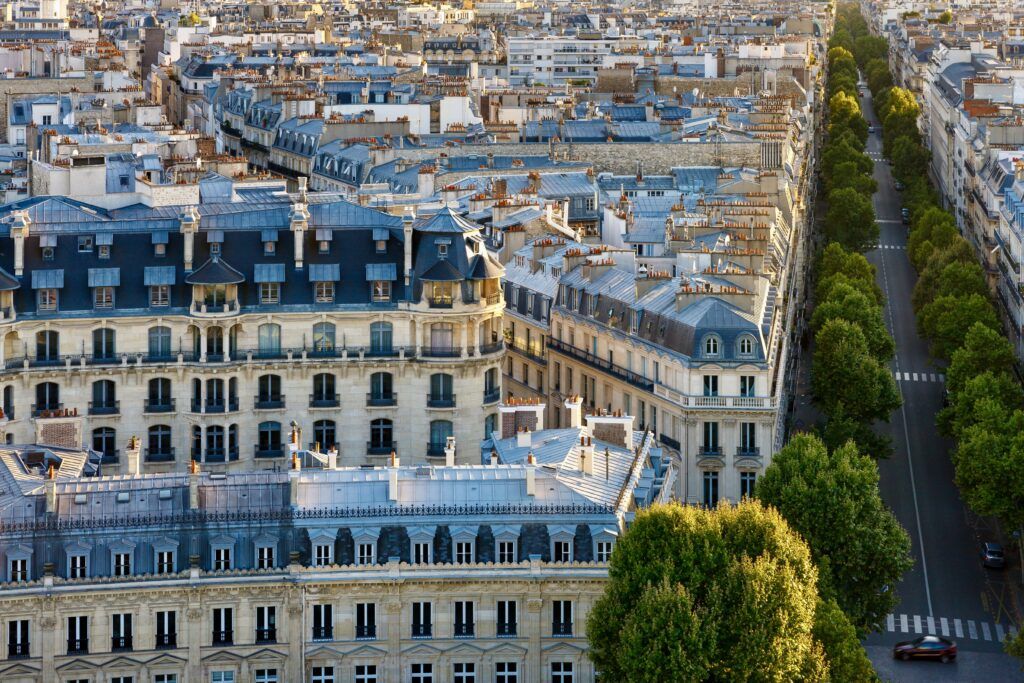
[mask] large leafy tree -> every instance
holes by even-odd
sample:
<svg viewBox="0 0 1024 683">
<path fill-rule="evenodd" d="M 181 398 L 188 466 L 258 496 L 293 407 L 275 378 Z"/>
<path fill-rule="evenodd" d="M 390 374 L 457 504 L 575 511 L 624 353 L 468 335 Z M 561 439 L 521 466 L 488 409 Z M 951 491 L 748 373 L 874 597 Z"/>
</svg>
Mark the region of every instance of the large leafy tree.
<svg viewBox="0 0 1024 683">
<path fill-rule="evenodd" d="M 834 599 L 819 599 L 815 615 L 813 634 L 824 649 L 829 669 L 830 680 L 838 682 L 851 681 L 866 683 L 878 680 L 870 661 L 858 639 L 856 630 Z"/>
<path fill-rule="evenodd" d="M 624 682 L 783 680 L 821 681 L 828 675 L 821 645 L 812 637 L 817 600 L 817 573 L 806 545 L 778 513 L 753 501 L 709 510 L 672 504 L 639 511 L 632 526 L 619 542 L 611 559 L 607 589 L 591 610 L 587 625 L 591 658 L 607 680 Z"/>
<path fill-rule="evenodd" d="M 976 403 L 975 408 L 979 415 L 979 423 L 965 430 L 953 455 L 956 483 L 969 506 L 979 514 L 997 517 L 1010 528 L 1017 529 L 1024 525 L 1024 412 L 1016 411 L 1011 415 L 1006 414 L 1005 407 L 993 400 Z"/>
<path fill-rule="evenodd" d="M 908 535 L 881 499 L 878 488 L 878 470 L 873 459 L 861 454 L 851 442 L 829 452 L 820 439 L 811 435 L 798 435 L 773 457 L 773 462 L 759 481 L 756 496 L 765 504 L 775 507 L 807 542 L 819 571 L 821 591 L 825 597 L 834 597 L 850 620 L 863 634 L 877 627 L 882 619 L 896 606 L 897 599 L 890 587 L 895 585 L 910 566 Z"/>
<path fill-rule="evenodd" d="M 829 207 L 826 217 L 826 232 L 831 241 L 837 242 L 846 248 L 855 251 L 864 251 L 872 247 L 877 243 L 879 231 L 871 201 L 852 188 L 840 188 L 829 193 L 828 200 Z"/>
<path fill-rule="evenodd" d="M 857 325 L 841 319 L 834 319 L 825 323 L 815 336 L 816 348 L 812 363 L 812 389 L 815 399 L 828 416 L 840 412 L 860 422 L 866 423 L 875 420 L 888 420 L 891 412 L 901 404 L 892 374 L 870 354 L 864 334 Z"/>
<path fill-rule="evenodd" d="M 842 319 L 858 325 L 864 334 L 871 355 L 879 361 L 886 361 L 892 358 L 894 351 L 894 342 L 884 324 L 881 309 L 861 291 L 848 284 L 842 283 L 832 289 L 827 300 L 818 303 L 811 320 L 811 328 L 816 332 L 828 321 L 834 319 Z"/>
<path fill-rule="evenodd" d="M 948 262 L 941 256 L 950 252 L 942 250 L 937 254 L 932 255 L 920 273 L 912 295 L 913 308 L 918 311 L 939 296 L 975 294 L 987 296 L 989 291 L 982 268 L 974 261 L 965 262 L 958 260 Z"/>
<path fill-rule="evenodd" d="M 877 190 L 877 181 L 870 175 L 862 172 L 855 161 L 847 161 L 834 165 L 829 189 L 836 189 L 848 187 L 865 196 L 869 196 Z"/>
<path fill-rule="evenodd" d="M 931 340 L 931 351 L 934 356 L 945 359 L 951 358 L 952 353 L 963 344 L 967 332 L 976 322 L 994 330 L 1000 330 L 1000 325 L 991 303 L 986 297 L 978 294 L 969 294 L 964 296 L 947 295 L 938 297 L 921 308 L 918 317 L 918 326 L 922 333 Z"/>
<path fill-rule="evenodd" d="M 950 365 L 946 374 L 946 385 L 954 396 L 970 379 L 987 371 L 1009 373 L 1015 359 L 1012 345 L 999 331 L 981 324 L 975 324 L 968 330 L 963 343 L 952 355 Z"/>
</svg>

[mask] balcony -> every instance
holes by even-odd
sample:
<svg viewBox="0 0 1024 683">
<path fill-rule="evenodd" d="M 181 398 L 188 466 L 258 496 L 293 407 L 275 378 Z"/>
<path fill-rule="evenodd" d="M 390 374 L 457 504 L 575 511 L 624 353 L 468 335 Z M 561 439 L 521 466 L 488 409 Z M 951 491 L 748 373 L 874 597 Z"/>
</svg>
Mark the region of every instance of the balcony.
<svg viewBox="0 0 1024 683">
<path fill-rule="evenodd" d="M 28 360 L 31 367 L 51 367 L 65 364 L 67 360 L 73 359 L 73 356 L 55 355 L 49 355 L 37 356 Z M 16 363 L 20 365 L 24 359 L 12 359 L 8 360 L 8 367 L 11 367 L 10 363 Z"/>
<path fill-rule="evenodd" d="M 517 623 L 498 623 L 497 626 L 496 633 L 497 637 L 504 638 L 513 638 L 517 636 Z"/>
<path fill-rule="evenodd" d="M 543 353 L 543 348 L 538 346 L 536 349 L 531 349 L 525 346 L 519 345 L 512 343 L 507 343 L 507 348 L 518 354 L 522 355 L 534 362 L 542 365 L 546 365 L 546 359 Z"/>
<path fill-rule="evenodd" d="M 85 355 L 84 358 L 87 364 L 92 365 L 111 365 L 120 364 L 122 361 L 122 357 L 112 353 L 104 353 L 102 354 L 93 354 Z"/>
<path fill-rule="evenodd" d="M 239 408 L 239 402 L 237 397 L 232 397 L 226 401 L 222 399 L 209 400 L 203 403 L 193 400 L 191 406 L 191 412 L 196 413 L 214 413 L 237 412 Z"/>
<path fill-rule="evenodd" d="M 483 396 L 483 404 L 490 404 L 495 403 L 499 401 L 501 396 L 501 392 L 499 388 L 494 388 L 490 389 L 485 389 Z"/>
<path fill-rule="evenodd" d="M 653 391 L 655 395 L 680 406 L 697 409 L 742 410 L 774 410 L 776 406 L 775 397 L 737 396 L 699 396 L 684 394 L 673 390 L 660 384 L 655 384 Z"/>
<path fill-rule="evenodd" d="M 155 649 L 172 649 L 177 647 L 176 633 L 157 633 L 155 641 Z"/>
<path fill-rule="evenodd" d="M 281 410 L 285 408 L 285 397 L 282 395 L 276 395 L 264 396 L 256 395 L 254 398 L 254 410 Z"/>
<path fill-rule="evenodd" d="M 470 623 L 462 623 L 456 622 L 454 626 L 453 635 L 456 638 L 473 638 L 475 635 L 475 631 L 474 624 Z"/>
<path fill-rule="evenodd" d="M 241 137 L 241 131 L 236 128 L 230 124 L 226 119 L 221 122 L 221 128 L 224 133 L 234 137 Z"/>
<path fill-rule="evenodd" d="M 165 413 L 172 413 L 176 411 L 176 402 L 174 398 L 167 399 L 144 399 L 144 413 L 154 414 Z"/>
<path fill-rule="evenodd" d="M 118 415 L 120 412 L 120 401 L 91 402 L 91 400 L 88 404 L 88 414 L 95 416 L 107 416 Z"/>
<path fill-rule="evenodd" d="M 548 339 L 548 347 L 565 355 L 609 374 L 632 385 L 647 391 L 653 391 L 655 383 L 640 375 L 576 347 L 556 339 Z"/>
<path fill-rule="evenodd" d="M 211 638 L 212 645 L 229 645 L 233 644 L 233 631 L 229 630 L 212 631 L 212 640 Z"/>
<path fill-rule="evenodd" d="M 421 347 L 421 356 L 428 358 L 459 358 L 462 354 L 462 349 L 449 346 L 440 346 L 436 347 L 428 346 Z"/>
<path fill-rule="evenodd" d="M 254 456 L 258 459 L 273 458 L 284 457 L 285 453 L 285 449 L 280 445 L 275 446 L 271 445 L 261 447 L 261 445 L 257 444 L 254 447 Z"/>
<path fill-rule="evenodd" d="M 30 657 L 30 642 L 25 642 L 19 643 L 9 642 L 8 647 L 8 659 L 25 658 Z"/>
<path fill-rule="evenodd" d="M 428 442 L 427 447 L 427 456 L 436 457 L 445 456 L 445 451 L 446 443 L 442 442 Z"/>
<path fill-rule="evenodd" d="M 419 624 L 413 623 L 411 631 L 411 637 L 423 639 L 426 638 L 432 638 L 432 624 Z"/>
<path fill-rule="evenodd" d="M 736 451 L 735 457 L 738 459 L 741 458 L 748 458 L 760 459 L 761 455 L 759 447 L 753 446 L 740 446 Z"/>
<path fill-rule="evenodd" d="M 367 455 L 389 455 L 394 450 L 396 450 L 396 445 L 394 441 L 386 442 L 382 442 L 366 441 Z"/>
<path fill-rule="evenodd" d="M 67 641 L 67 655 L 85 654 L 88 653 L 88 639 L 73 639 L 69 638 Z"/>
<path fill-rule="evenodd" d="M 42 417 L 50 417 L 52 413 L 59 411 L 63 409 L 63 403 L 50 403 L 40 405 L 36 404 L 32 404 L 32 416 L 37 418 Z"/>
<path fill-rule="evenodd" d="M 131 634 L 124 636 L 113 636 L 111 639 L 111 652 L 129 651 L 133 649 L 133 643 Z"/>
<path fill-rule="evenodd" d="M 497 305 L 502 303 L 502 293 L 492 293 L 494 294 L 489 294 L 482 297 L 482 301 L 487 305 Z"/>
<path fill-rule="evenodd" d="M 426 399 L 427 408 L 444 409 L 454 409 L 456 406 L 456 397 L 454 394 L 448 395 L 437 395 L 427 394 Z"/>
<path fill-rule="evenodd" d="M 505 347 L 504 341 L 499 340 L 495 342 L 480 345 L 479 350 L 480 355 L 485 355 L 502 352 Z"/>
<path fill-rule="evenodd" d="M 432 296 L 427 298 L 428 305 L 430 308 L 449 309 L 453 307 L 453 296 Z"/>
<path fill-rule="evenodd" d="M 356 639 L 361 640 L 371 640 L 376 639 L 376 624 L 357 624 L 356 629 Z"/>
<path fill-rule="evenodd" d="M 340 395 L 336 393 L 334 394 L 309 394 L 309 407 L 313 409 L 321 408 L 337 408 L 340 404 Z"/>
<path fill-rule="evenodd" d="M 320 626 L 318 627 L 314 626 L 312 633 L 312 641 L 329 641 L 333 640 L 333 626 Z"/>
<path fill-rule="evenodd" d="M 564 637 L 566 636 L 571 637 L 573 634 L 573 622 L 552 622 L 552 636 L 560 636 Z"/>
<path fill-rule="evenodd" d="M 240 306 L 237 300 L 231 302 L 227 302 L 220 304 L 210 304 L 200 301 L 194 301 L 190 308 L 190 315 L 197 317 L 206 317 L 211 318 L 233 316 L 240 314 Z"/>
<path fill-rule="evenodd" d="M 164 449 L 145 449 L 144 454 L 144 461 L 149 462 L 157 463 L 164 462 L 172 462 L 175 458 L 175 447 L 169 447 Z"/>
<path fill-rule="evenodd" d="M 393 407 L 397 405 L 397 394 L 392 392 L 384 394 L 384 393 L 377 394 L 373 393 L 366 393 L 366 407 Z"/>
<path fill-rule="evenodd" d="M 255 641 L 257 644 L 262 643 L 276 643 L 276 628 L 268 628 L 264 629 L 256 629 L 255 636 Z"/>
<path fill-rule="evenodd" d="M 721 459 L 723 456 L 723 452 L 720 446 L 714 446 L 702 445 L 698 448 L 698 452 L 697 456 L 698 460 L 710 458 L 714 458 Z"/>
</svg>

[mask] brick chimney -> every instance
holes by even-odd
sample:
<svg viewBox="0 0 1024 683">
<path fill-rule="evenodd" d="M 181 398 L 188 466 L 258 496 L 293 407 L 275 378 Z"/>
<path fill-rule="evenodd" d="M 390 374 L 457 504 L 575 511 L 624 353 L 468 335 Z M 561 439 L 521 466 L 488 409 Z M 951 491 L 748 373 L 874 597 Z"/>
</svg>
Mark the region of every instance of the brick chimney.
<svg viewBox="0 0 1024 683">
<path fill-rule="evenodd" d="M 500 437 L 504 439 L 513 437 L 524 427 L 532 431 L 540 431 L 544 429 L 544 413 L 546 405 L 538 399 L 518 399 L 514 397 L 509 397 L 508 401 L 499 407 L 500 423 Z"/>
<path fill-rule="evenodd" d="M 592 438 L 610 444 L 632 450 L 633 446 L 633 432 L 634 416 L 625 415 L 620 412 L 610 413 L 603 412 L 600 414 L 588 415 L 586 419 L 588 430 Z"/>
</svg>

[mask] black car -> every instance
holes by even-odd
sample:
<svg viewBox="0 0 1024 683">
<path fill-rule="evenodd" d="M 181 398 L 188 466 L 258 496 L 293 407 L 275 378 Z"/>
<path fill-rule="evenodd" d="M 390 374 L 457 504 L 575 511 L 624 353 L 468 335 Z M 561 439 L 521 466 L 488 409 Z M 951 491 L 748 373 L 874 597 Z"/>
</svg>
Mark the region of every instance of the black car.
<svg viewBox="0 0 1024 683">
<path fill-rule="evenodd" d="M 893 648 L 893 657 L 904 660 L 919 658 L 935 659 L 945 663 L 955 660 L 957 653 L 957 647 L 955 642 L 942 637 L 929 635 L 920 637 L 914 640 L 897 643 Z"/>
<path fill-rule="evenodd" d="M 988 568 L 1001 569 L 1006 566 L 1006 560 L 1003 548 L 1000 543 L 989 542 L 985 542 L 980 551 L 983 566 Z"/>
</svg>

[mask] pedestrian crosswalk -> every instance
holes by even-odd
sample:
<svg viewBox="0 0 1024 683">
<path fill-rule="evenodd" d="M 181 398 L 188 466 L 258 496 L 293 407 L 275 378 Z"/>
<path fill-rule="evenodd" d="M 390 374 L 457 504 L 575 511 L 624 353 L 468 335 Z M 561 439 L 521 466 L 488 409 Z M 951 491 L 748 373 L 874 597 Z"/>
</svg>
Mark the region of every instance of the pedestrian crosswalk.
<svg viewBox="0 0 1024 683">
<path fill-rule="evenodd" d="M 881 249 L 900 250 L 906 249 L 906 245 L 884 244 L 880 244 L 877 248 Z"/>
<path fill-rule="evenodd" d="M 939 635 L 954 638 L 1001 642 L 1008 636 L 1013 637 L 1019 632 L 1015 625 L 1004 625 L 998 622 L 991 624 L 986 621 L 967 620 L 954 618 L 928 616 L 900 614 L 889 614 L 886 619 L 885 628 L 889 633 L 922 634 Z"/>
<path fill-rule="evenodd" d="M 943 373 L 907 372 L 893 372 L 895 380 L 902 382 L 932 382 L 945 383 L 945 376 Z"/>
</svg>

